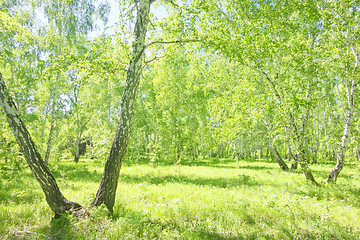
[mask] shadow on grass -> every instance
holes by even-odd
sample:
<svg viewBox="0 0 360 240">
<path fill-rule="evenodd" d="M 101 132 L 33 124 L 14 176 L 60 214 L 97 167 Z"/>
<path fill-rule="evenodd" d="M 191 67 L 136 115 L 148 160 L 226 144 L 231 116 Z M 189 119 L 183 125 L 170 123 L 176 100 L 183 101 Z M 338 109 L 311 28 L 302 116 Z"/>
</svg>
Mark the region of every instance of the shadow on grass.
<svg viewBox="0 0 360 240">
<path fill-rule="evenodd" d="M 75 165 L 77 164 L 69 165 L 65 165 L 63 164 L 52 170 L 51 171 L 56 179 L 62 178 L 69 179 L 77 181 L 99 182 L 100 182 L 102 174 L 102 172 L 93 171 L 89 171 L 86 165 Z"/>
<path fill-rule="evenodd" d="M 211 167 L 215 165 L 223 164 L 226 165 L 238 162 L 234 159 L 224 158 L 225 159 L 215 158 L 211 158 L 207 159 L 195 159 L 197 160 L 186 159 L 182 160 L 180 164 L 182 165 L 191 166 L 207 166 Z"/>
<path fill-rule="evenodd" d="M 29 176 L 29 174 L 23 173 L 25 174 L 20 174 L 9 179 L 4 180 L 0 179 L 0 203 L 10 202 L 13 203 L 17 204 L 24 203 L 32 203 L 36 200 L 44 198 L 43 197 L 42 193 L 39 191 L 30 191 L 29 188 L 25 188 L 24 186 L 29 186 L 29 181 L 35 181 L 35 180 L 33 176 Z"/>
<path fill-rule="evenodd" d="M 332 168 L 329 168 L 329 170 L 319 170 L 311 169 L 311 171 L 315 176 L 319 177 L 324 178 L 324 179 L 328 177 Z M 347 180 L 351 180 L 353 179 L 353 175 L 352 174 L 344 173 L 344 171 L 343 171 L 339 174 L 338 179 L 339 179 L 343 178 Z"/>
<path fill-rule="evenodd" d="M 171 183 L 190 184 L 202 186 L 211 186 L 221 188 L 235 187 L 244 186 L 255 186 L 260 184 L 254 180 L 251 176 L 245 175 L 239 175 L 233 178 L 197 178 L 181 176 L 174 176 L 170 175 L 164 176 L 152 176 L 148 174 L 143 175 L 139 176 L 126 174 L 120 174 L 120 181 L 128 183 L 140 183 L 144 182 L 157 185 L 162 184 Z"/>
<path fill-rule="evenodd" d="M 10 169 L 2 169 L 0 173 L 0 203 L 13 203 L 17 204 L 24 203 L 32 203 L 36 200 L 42 200 L 44 196 L 43 195 L 33 174 L 29 171 L 24 168 L 19 170 L 15 173 Z M 80 165 L 70 164 L 72 165 L 59 164 L 58 166 L 54 167 L 51 171 L 57 181 L 60 182 L 64 180 L 70 183 L 75 183 L 80 181 L 91 182 L 99 183 L 101 179 L 102 173 L 88 170 L 86 165 Z M 76 184 L 73 184 L 70 186 L 66 186 L 74 189 L 78 188 Z"/>
<path fill-rule="evenodd" d="M 273 163 L 277 162 L 273 159 L 269 158 L 255 159 L 251 159 L 247 158 L 243 159 L 223 158 L 218 158 L 214 157 L 216 158 L 199 158 L 195 159 L 189 158 L 185 158 L 181 160 L 180 165 L 191 166 L 200 166 L 213 167 L 213 165 L 225 165 L 232 164 L 237 162 L 256 163 Z M 124 162 L 124 166 L 143 165 L 149 165 L 151 160 L 147 159 L 129 159 L 127 158 Z M 158 166 L 170 166 L 175 165 L 175 161 L 162 161 L 156 160 L 151 164 Z"/>
<path fill-rule="evenodd" d="M 131 224 L 131 229 L 136 238 L 155 239 L 164 238 L 164 232 L 168 234 L 167 239 L 217 239 L 221 240 L 230 239 L 245 239 L 241 236 L 225 236 L 219 233 L 214 232 L 206 230 L 201 224 L 194 226 L 188 226 L 185 224 L 180 224 L 174 219 L 168 219 L 164 218 L 158 219 L 154 219 L 149 215 L 147 215 L 142 212 L 128 209 L 121 205 L 116 204 L 114 214 L 112 217 L 113 222 L 121 220 L 126 223 Z"/>
<path fill-rule="evenodd" d="M 277 168 L 279 167 L 265 166 L 248 165 L 244 166 L 230 166 L 225 164 L 227 163 L 219 163 L 209 164 L 205 162 L 186 163 L 181 162 L 180 166 L 181 165 L 186 166 L 194 166 L 214 168 L 225 169 L 240 169 L 259 170 L 272 170 Z"/>
<path fill-rule="evenodd" d="M 334 201 L 343 202 L 338 206 L 345 204 L 351 203 L 352 206 L 359 208 L 360 206 L 360 201 L 359 197 L 360 192 L 360 188 L 348 185 L 338 184 L 329 185 L 321 184 L 317 186 L 311 184 L 310 187 L 302 188 L 293 188 L 289 189 L 289 193 L 299 196 L 299 198 L 313 198 L 319 201 L 323 200 L 328 201 Z"/>
<path fill-rule="evenodd" d="M 42 200 L 43 196 L 41 193 L 37 193 L 26 191 L 19 191 L 21 192 L 11 194 L 11 191 L 10 193 L 6 191 L 0 190 L 0 203 L 6 203 L 6 202 L 10 203 L 19 204 L 28 203 L 32 203 L 36 200 Z M 12 189 L 20 189 L 15 187 Z"/>
<path fill-rule="evenodd" d="M 234 232 L 223 230 L 227 232 L 216 232 L 207 228 L 206 216 L 201 223 L 190 220 L 194 218 L 194 213 L 184 213 L 184 215 L 173 218 L 154 218 L 149 214 L 144 214 L 143 212 L 131 210 L 126 208 L 122 205 L 116 204 L 114 214 L 112 220 L 115 225 L 122 224 L 127 224 L 131 226 L 131 232 L 135 238 L 157 239 L 166 237 L 168 239 L 218 239 L 222 240 L 227 239 L 275 239 L 286 236 L 290 239 L 357 239 L 357 233 L 353 232 L 349 232 L 347 226 L 339 226 L 338 222 L 328 219 L 322 226 L 321 224 L 316 228 L 309 227 L 319 221 L 319 215 L 308 215 L 304 212 L 296 216 L 293 222 L 289 223 L 283 219 L 279 219 L 279 223 L 268 225 L 271 230 L 281 231 L 283 233 L 275 236 L 264 232 L 258 231 L 254 226 L 258 225 L 264 226 L 264 221 L 255 212 L 252 217 L 254 222 L 250 223 L 253 227 L 248 228 L 242 223 L 242 227 L 249 229 L 244 233 Z M 297 222 L 302 222 L 301 218 L 305 213 L 307 220 L 307 225 L 298 225 Z M 239 221 L 245 223 L 246 219 L 240 220 L 244 217 L 239 213 Z M 224 221 L 224 227 L 230 227 Z M 196 215 L 201 215 L 201 212 L 197 212 Z M 164 233 L 170 234 L 164 237 Z"/>
<path fill-rule="evenodd" d="M 68 216 L 61 216 L 57 218 L 54 217 L 51 221 L 50 226 L 50 239 L 76 239 L 76 235 L 73 230 L 72 224 Z"/>
</svg>

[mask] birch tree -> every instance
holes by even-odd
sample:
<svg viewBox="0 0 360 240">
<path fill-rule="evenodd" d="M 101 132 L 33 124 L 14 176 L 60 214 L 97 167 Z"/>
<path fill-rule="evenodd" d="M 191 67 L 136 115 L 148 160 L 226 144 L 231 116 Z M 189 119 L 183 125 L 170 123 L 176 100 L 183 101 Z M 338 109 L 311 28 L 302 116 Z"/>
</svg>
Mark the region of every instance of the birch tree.
<svg viewBox="0 0 360 240">
<path fill-rule="evenodd" d="M 327 182 L 332 182 L 336 181 L 338 176 L 343 168 L 346 150 L 351 136 L 351 130 L 354 112 L 354 105 L 356 101 L 356 95 L 358 91 L 359 71 L 359 58 L 360 54 L 359 45 L 359 32 L 358 28 L 360 23 L 359 18 L 359 12 L 358 5 L 353 2 L 343 1 L 324 4 L 322 12 L 326 20 L 325 22 L 328 31 L 327 32 L 326 40 L 335 44 L 336 48 L 334 50 L 332 45 L 332 52 L 329 71 L 333 73 L 333 75 L 344 87 L 346 91 L 346 102 L 342 105 L 344 113 L 344 122 L 342 138 L 336 154 L 336 164 L 330 172 Z"/>
<path fill-rule="evenodd" d="M 203 38 L 207 45 L 226 55 L 230 59 L 237 61 L 241 65 L 250 69 L 262 78 L 268 90 L 272 92 L 273 98 L 277 105 L 277 109 L 282 116 L 281 121 L 288 129 L 299 162 L 306 179 L 315 182 L 309 167 L 309 161 L 307 157 L 305 129 L 311 103 L 314 100 L 309 93 L 313 92 L 317 84 L 318 73 L 315 69 L 320 68 L 314 59 L 320 49 L 315 45 L 317 34 L 322 30 L 316 27 L 316 23 L 319 19 L 319 15 L 313 7 L 306 8 L 300 4 L 286 3 L 282 1 L 266 2 L 240 1 L 195 1 L 194 9 L 202 8 L 203 14 L 193 14 L 193 22 L 198 25 L 198 34 Z M 315 4 L 309 1 L 309 7 Z"/>
<path fill-rule="evenodd" d="M 98 191 L 94 200 L 91 205 L 93 207 L 103 204 L 112 212 L 113 210 L 118 182 L 121 166 L 126 153 L 129 140 L 133 114 L 135 101 L 138 88 L 140 81 L 140 75 L 143 62 L 143 55 L 146 48 L 145 41 L 148 23 L 149 21 L 150 5 L 155 0 L 140 0 L 136 2 L 137 13 L 136 22 L 134 30 L 134 39 L 132 45 L 132 51 L 130 56 L 130 60 L 127 71 L 126 83 L 122 98 L 119 122 L 109 155 L 105 165 L 105 167 Z"/>
<path fill-rule="evenodd" d="M 46 166 L 31 137 L 25 125 L 15 104 L 6 87 L 4 80 L 0 72 L 0 104 L 6 115 L 6 119 L 27 162 L 36 179 L 39 183 L 45 195 L 47 203 L 55 214 L 62 213 L 72 209 L 78 209 L 82 207 L 78 203 L 67 200 L 61 192 L 56 182 L 54 177 L 47 166 Z"/>
</svg>

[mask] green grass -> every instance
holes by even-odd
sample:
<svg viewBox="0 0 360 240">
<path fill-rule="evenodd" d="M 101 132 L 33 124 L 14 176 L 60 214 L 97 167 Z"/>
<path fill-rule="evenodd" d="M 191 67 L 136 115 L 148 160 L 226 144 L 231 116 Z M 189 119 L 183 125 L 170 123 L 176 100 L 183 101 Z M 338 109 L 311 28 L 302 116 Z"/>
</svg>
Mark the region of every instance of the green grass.
<svg viewBox="0 0 360 240">
<path fill-rule="evenodd" d="M 282 172 L 275 163 L 268 161 L 249 160 L 236 162 L 230 159 L 219 160 L 212 159 L 193 162 L 184 162 L 180 165 L 171 166 L 161 165 L 129 164 L 123 167 L 118 188 L 114 213 L 111 217 L 103 206 L 93 211 L 91 217 L 84 219 L 77 219 L 73 216 L 64 216 L 59 219 L 53 219 L 53 215 L 45 201 L 44 195 L 28 168 L 14 169 L 2 167 L 0 178 L 0 239 L 220 239 L 360 239 L 360 184 L 359 167 L 356 163 L 345 167 L 336 185 L 323 184 L 318 187 L 306 182 L 302 174 L 297 172 Z M 66 198 L 88 206 L 93 198 L 101 178 L 103 169 L 102 164 L 83 160 L 78 164 L 64 160 L 51 168 Z M 327 165 L 310 166 L 319 182 L 324 181 L 332 165 Z"/>
</svg>

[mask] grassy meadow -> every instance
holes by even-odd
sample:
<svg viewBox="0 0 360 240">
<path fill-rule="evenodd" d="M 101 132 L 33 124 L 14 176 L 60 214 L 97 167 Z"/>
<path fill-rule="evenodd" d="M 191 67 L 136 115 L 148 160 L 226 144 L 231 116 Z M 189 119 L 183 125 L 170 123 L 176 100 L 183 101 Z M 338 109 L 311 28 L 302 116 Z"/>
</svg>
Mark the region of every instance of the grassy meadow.
<svg viewBox="0 0 360 240">
<path fill-rule="evenodd" d="M 109 215 L 105 207 L 96 208 L 88 218 L 79 219 L 70 215 L 53 220 L 53 215 L 38 184 L 27 167 L 12 167 L 5 164 L 1 165 L 0 188 L 0 239 L 360 239 L 360 180 L 358 164 L 347 165 L 341 174 L 336 185 L 323 184 L 315 186 L 306 182 L 304 176 L 299 172 L 282 172 L 275 163 L 268 160 L 247 160 L 237 161 L 230 159 L 211 159 L 186 162 L 176 165 L 125 164 L 122 168 L 113 215 Z M 69 199 L 88 207 L 94 197 L 101 178 L 103 167 L 102 163 L 82 159 L 77 165 L 71 161 L 62 161 L 50 166 L 64 195 Z M 323 182 L 332 166 L 324 164 L 310 167 L 319 182 Z"/>
</svg>

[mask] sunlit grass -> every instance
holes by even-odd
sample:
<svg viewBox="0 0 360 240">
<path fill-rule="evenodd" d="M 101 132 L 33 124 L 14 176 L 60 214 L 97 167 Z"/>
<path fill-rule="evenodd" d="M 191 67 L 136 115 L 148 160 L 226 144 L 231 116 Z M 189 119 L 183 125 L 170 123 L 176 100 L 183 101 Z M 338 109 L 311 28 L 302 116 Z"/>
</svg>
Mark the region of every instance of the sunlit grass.
<svg viewBox="0 0 360 240">
<path fill-rule="evenodd" d="M 282 172 L 274 162 L 253 160 L 240 161 L 211 159 L 194 162 L 182 162 L 182 165 L 154 165 L 128 164 L 122 168 L 114 213 L 111 217 L 104 207 L 93 210 L 91 218 L 77 219 L 72 216 L 52 220 L 52 214 L 37 183 L 27 168 L 15 172 L 11 170 L 2 170 L 2 177 L 0 181 L 0 238 L 11 239 L 45 239 L 50 238 L 73 239 L 358 239 L 360 235 L 360 188 L 359 167 L 355 164 L 345 167 L 336 185 L 331 186 L 324 184 L 318 187 L 306 182 L 302 174 L 298 172 Z M 67 198 L 88 206 L 95 195 L 103 170 L 102 165 L 91 160 L 83 161 L 78 164 L 63 161 L 51 167 L 60 187 Z M 324 181 L 332 165 L 311 166 L 319 182 Z"/>
</svg>

